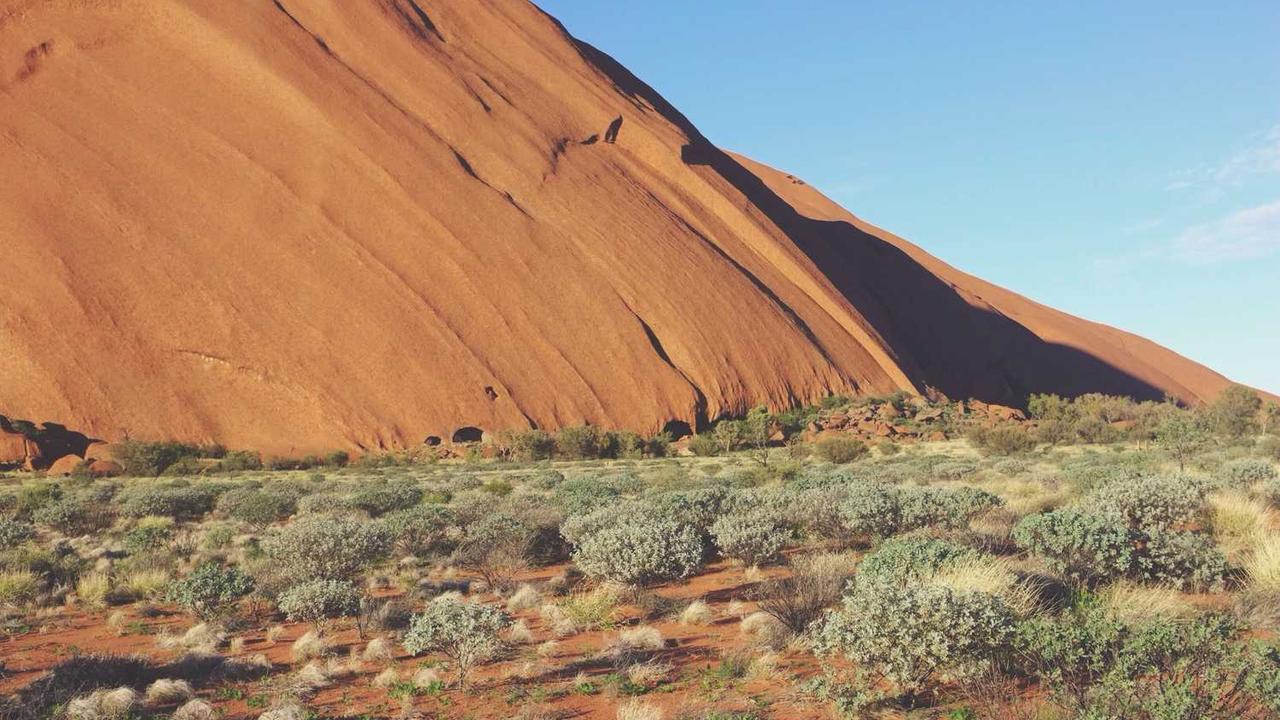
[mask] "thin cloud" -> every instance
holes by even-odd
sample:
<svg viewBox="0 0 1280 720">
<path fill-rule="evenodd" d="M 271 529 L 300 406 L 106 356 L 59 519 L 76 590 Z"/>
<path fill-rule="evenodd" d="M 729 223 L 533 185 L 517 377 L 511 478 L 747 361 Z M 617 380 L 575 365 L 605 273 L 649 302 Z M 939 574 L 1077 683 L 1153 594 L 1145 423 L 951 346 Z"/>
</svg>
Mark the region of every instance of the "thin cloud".
<svg viewBox="0 0 1280 720">
<path fill-rule="evenodd" d="M 1280 251 L 1280 200 L 1235 212 L 1215 221 L 1190 227 L 1174 240 L 1174 249 L 1177 255 L 1185 260 L 1198 263 L 1216 262 L 1260 257 Z"/>
<path fill-rule="evenodd" d="M 1220 196 L 1226 188 L 1237 186 L 1254 177 L 1262 175 L 1280 174 L 1280 123 L 1255 136 L 1245 145 L 1216 165 L 1183 172 L 1166 184 L 1166 191 L 1202 190 L 1214 197 Z"/>
</svg>

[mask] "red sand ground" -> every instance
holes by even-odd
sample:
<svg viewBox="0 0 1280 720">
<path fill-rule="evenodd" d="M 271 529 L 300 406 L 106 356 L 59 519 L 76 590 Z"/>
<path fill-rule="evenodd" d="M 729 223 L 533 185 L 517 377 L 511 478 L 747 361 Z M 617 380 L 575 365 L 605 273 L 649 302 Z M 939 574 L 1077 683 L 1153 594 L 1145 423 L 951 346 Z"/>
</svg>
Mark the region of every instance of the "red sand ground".
<svg viewBox="0 0 1280 720">
<path fill-rule="evenodd" d="M 835 392 L 940 391 L 1007 405 L 1038 391 L 1099 391 L 1195 401 L 1217 394 L 1227 379 L 1139 337 L 1067 316 L 954 270 L 900 239 L 863 223 L 798 181 L 716 148 L 660 96 L 599 51 L 579 43 L 533 5 L 519 0 L 38 1 L 0 0 L 0 414 L 39 421 L 53 420 L 98 437 L 176 438 L 284 453 L 413 445 L 464 426 L 499 428 L 591 423 L 654 430 L 673 418 L 691 423 L 764 403 L 777 407 Z M 606 128 L 621 116 L 616 144 L 605 142 Z"/>
<path fill-rule="evenodd" d="M 718 615 L 713 623 L 697 627 L 668 620 L 641 622 L 642 610 L 624 605 L 618 617 L 620 627 L 641 623 L 660 629 L 667 646 L 654 657 L 675 666 L 669 681 L 642 698 L 673 713 L 694 708 L 747 711 L 763 701 L 775 718 L 829 718 L 829 707 L 797 691 L 804 680 L 819 673 L 815 658 L 799 651 L 782 651 L 775 672 L 761 678 L 718 682 L 705 673 L 728 652 L 754 652 L 739 633 L 739 616 L 726 612 L 731 600 L 745 598 L 751 586 L 740 568 L 718 563 L 690 581 L 656 588 L 655 594 L 684 601 L 703 597 Z M 611 692 L 603 676 L 615 671 L 610 662 L 597 657 L 614 630 L 596 630 L 558 640 L 533 609 L 513 613 L 527 623 L 536 637 L 533 643 L 516 647 L 509 658 L 478 668 L 466 692 L 451 686 L 439 694 L 414 697 L 413 708 L 432 717 L 467 717 L 479 720 L 498 720 L 512 717 L 525 704 L 556 710 L 558 717 L 611 718 L 627 696 Z M 180 634 L 198 621 L 178 613 L 152 619 L 139 616 L 137 606 L 126 606 L 129 632 L 122 634 L 105 626 L 107 611 L 68 610 L 40 621 L 45 628 L 0 641 L 0 651 L 11 674 L 0 680 L 0 694 L 11 693 L 27 685 L 74 652 L 102 652 L 145 655 L 160 663 L 174 659 L 181 651 L 159 649 L 155 636 L 161 632 Z M 360 673 L 338 680 L 306 702 L 309 708 L 328 716 L 394 716 L 402 710 L 401 702 L 370 682 L 387 664 L 365 662 Z M 198 695 L 218 706 L 228 719 L 257 717 L 272 695 L 269 683 L 249 680 L 197 685 Z M 306 663 L 292 660 L 289 648 L 310 626 L 293 624 L 275 643 L 266 639 L 266 626 L 234 633 L 246 639 L 244 649 L 228 656 L 264 654 L 274 663 L 273 677 L 283 678 Z M 346 658 L 350 649 L 366 645 L 348 622 L 343 629 L 331 634 L 336 658 Z M 541 702 L 537 693 L 568 689 L 581 671 L 601 689 L 594 694 L 556 693 Z M 412 659 L 397 645 L 395 665 L 406 680 L 430 655 Z M 550 657 L 535 660 L 534 647 L 553 638 L 560 644 Z M 524 580 L 543 581 L 562 570 L 553 566 L 525 576 Z M 518 672 L 530 660 L 536 661 L 536 673 L 526 677 Z M 772 577 L 784 571 L 766 567 L 761 577 Z M 441 671 L 442 679 L 452 680 L 451 672 Z M 256 707 L 247 703 L 257 696 Z"/>
</svg>

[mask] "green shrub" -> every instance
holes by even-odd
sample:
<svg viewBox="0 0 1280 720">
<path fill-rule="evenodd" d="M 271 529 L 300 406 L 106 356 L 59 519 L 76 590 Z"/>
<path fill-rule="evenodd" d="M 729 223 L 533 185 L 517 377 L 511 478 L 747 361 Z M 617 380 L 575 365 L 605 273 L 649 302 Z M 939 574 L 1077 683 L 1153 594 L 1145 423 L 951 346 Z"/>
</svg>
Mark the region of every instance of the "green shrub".
<svg viewBox="0 0 1280 720">
<path fill-rule="evenodd" d="M 705 433 L 693 436 L 689 441 L 688 448 L 693 454 L 700 457 L 709 457 L 718 455 L 720 450 L 720 445 L 709 435 Z"/>
<path fill-rule="evenodd" d="M 63 499 L 44 505 L 33 513 L 32 518 L 35 524 L 53 529 L 67 535 L 81 535 L 95 532 L 110 526 L 113 520 L 110 508 L 82 497 L 64 497 Z"/>
<path fill-rule="evenodd" d="M 479 573 L 490 587 L 496 590 L 505 588 L 511 584 L 515 574 L 526 567 L 531 559 L 536 530 L 521 519 L 506 513 L 499 512 L 490 514 L 465 527 L 463 537 L 453 552 L 451 558 L 454 563 L 462 567 Z"/>
<path fill-rule="evenodd" d="M 1241 628 L 1228 615 L 1212 614 L 1190 620 L 1160 619 L 1139 627 L 1128 626 L 1097 609 L 1078 609 L 1059 618 L 1035 618 L 1020 624 L 1013 644 L 1024 665 L 1049 686 L 1055 697 L 1080 718 L 1133 718 L 1143 720 L 1260 717 L 1280 711 L 1280 653 L 1275 648 L 1249 647 L 1237 640 Z"/>
<path fill-rule="evenodd" d="M 561 482 L 555 489 L 551 497 L 552 504 L 559 508 L 568 515 L 578 515 L 587 513 L 604 506 L 615 504 L 620 495 L 618 489 L 595 478 L 576 478 Z"/>
<path fill-rule="evenodd" d="M 174 442 L 145 442 L 133 440 L 126 440 L 117 444 L 114 452 L 115 458 L 129 475 L 157 477 L 181 460 L 200 457 L 200 449 L 193 445 Z"/>
<path fill-rule="evenodd" d="M 817 627 L 812 639 L 815 650 L 823 654 L 841 654 L 867 671 L 886 679 L 910 702 L 919 692 L 935 686 L 945 679 L 962 678 L 980 674 L 1009 643 L 1015 630 L 1014 614 L 998 597 L 979 592 L 958 592 L 942 586 L 898 585 L 877 583 L 865 584 L 858 582 L 841 610 L 829 614 Z"/>
<path fill-rule="evenodd" d="M 338 450 L 328 453 L 323 460 L 323 464 L 328 467 L 333 468 L 343 467 L 349 464 L 350 460 L 350 456 L 348 452 L 342 450 Z"/>
<path fill-rule="evenodd" d="M 343 580 L 310 580 L 291 587 L 280 595 L 277 605 L 290 621 L 318 624 L 327 619 L 357 615 L 360 609 L 361 592 L 350 582 Z"/>
<path fill-rule="evenodd" d="M 898 493 L 898 503 L 899 531 L 935 527 L 947 529 L 961 529 L 967 526 L 971 519 L 988 510 L 1003 505 L 1003 500 L 987 491 L 970 487 L 943 488 L 925 487 L 902 488 Z"/>
<path fill-rule="evenodd" d="M 711 525 L 710 533 L 721 556 L 738 560 L 747 565 L 754 566 L 775 560 L 789 539 L 790 533 L 775 514 L 765 511 L 750 513 L 734 513 L 722 516 Z"/>
<path fill-rule="evenodd" d="M 265 538 L 262 543 L 262 549 L 266 556 L 274 562 L 274 570 L 295 583 L 313 580 L 348 580 L 357 576 L 370 565 L 386 556 L 390 548 L 391 535 L 382 525 L 322 515 L 302 517 Z"/>
<path fill-rule="evenodd" d="M 390 482 L 383 485 L 367 487 L 357 492 L 350 500 L 352 506 L 376 517 L 394 511 L 411 507 L 421 502 L 423 498 L 422 489 L 413 484 L 406 482 Z"/>
<path fill-rule="evenodd" d="M 13 513 L 17 519 L 31 519 L 36 511 L 61 499 L 63 494 L 61 486 L 50 483 L 30 483 L 21 487 L 14 500 Z"/>
<path fill-rule="evenodd" d="M 1087 505 L 1101 514 L 1113 515 L 1134 529 L 1170 528 L 1195 522 L 1203 513 L 1205 505 L 1205 487 L 1191 477 L 1149 476 L 1106 484 L 1093 493 Z"/>
<path fill-rule="evenodd" d="M 524 432 L 507 430 L 498 433 L 497 442 L 508 459 L 524 462 L 547 460 L 551 459 L 555 452 L 555 439 L 543 430 L 533 429 Z"/>
<path fill-rule="evenodd" d="M 869 451 L 868 446 L 862 441 L 856 438 L 841 436 L 828 436 L 820 438 L 815 444 L 814 449 L 820 459 L 837 464 L 846 464 L 866 456 Z"/>
<path fill-rule="evenodd" d="M 714 485 L 707 487 L 674 492 L 664 492 L 647 500 L 655 511 L 679 523 L 690 525 L 700 530 L 709 530 L 713 523 L 729 510 L 735 499 L 743 497 L 741 493 L 721 485 Z"/>
<path fill-rule="evenodd" d="M 1133 565 L 1133 535 L 1130 529 L 1114 517 L 1088 513 L 1073 509 L 1063 509 L 1026 517 L 1016 525 L 1011 536 L 1019 546 L 1040 557 L 1051 571 L 1073 581 L 1089 585 L 1126 574 Z"/>
<path fill-rule="evenodd" d="M 209 472 L 229 473 L 254 471 L 263 469 L 263 463 L 261 457 L 258 453 L 246 451 L 230 451 L 208 468 Z"/>
<path fill-rule="evenodd" d="M 254 591 L 254 582 L 235 567 L 224 567 L 215 562 L 208 562 L 199 566 L 185 577 L 170 583 L 166 593 L 166 598 L 203 618 L 211 619 L 224 613 L 227 607 L 238 599 Z"/>
<path fill-rule="evenodd" d="M 230 490 L 219 497 L 216 506 L 218 511 L 231 518 L 259 527 L 264 527 L 274 522 L 288 518 L 296 510 L 296 503 L 291 496 L 278 492 L 244 487 Z"/>
<path fill-rule="evenodd" d="M 340 494 L 327 492 L 321 492 L 303 496 L 296 503 L 298 514 L 344 514 L 356 511 L 350 499 Z"/>
<path fill-rule="evenodd" d="M 456 514 L 449 508 L 439 505 L 424 504 L 390 513 L 381 519 L 390 534 L 395 551 L 402 554 L 426 556 L 451 552 L 461 531 Z"/>
<path fill-rule="evenodd" d="M 612 450 L 609 435 L 595 426 L 586 425 L 582 426 L 571 426 L 560 429 L 555 435 L 555 447 L 557 452 L 561 457 L 573 460 L 590 459 L 606 457 L 612 454 Z"/>
<path fill-rule="evenodd" d="M 0 518 L 0 550 L 7 550 L 17 546 L 30 539 L 34 536 L 34 530 L 31 525 L 18 521 Z"/>
<path fill-rule="evenodd" d="M 0 570 L 0 606 L 7 605 L 22 605 L 34 599 L 42 589 L 39 577 L 34 573 L 28 570 Z"/>
<path fill-rule="evenodd" d="M 941 539 L 914 537 L 891 538 L 863 558 L 857 569 L 858 582 L 864 584 L 887 584 L 900 586 L 919 581 L 934 575 L 948 565 L 979 558 L 982 553 L 972 548 Z"/>
<path fill-rule="evenodd" d="M 1185 590 L 1222 590 L 1228 570 L 1227 559 L 1209 537 L 1198 533 L 1161 529 L 1153 529 L 1145 533 L 1139 551 L 1135 556 L 1135 571 L 1142 580 L 1165 584 Z"/>
<path fill-rule="evenodd" d="M 465 687 L 467 674 L 475 665 L 494 656 L 503 647 L 498 634 L 511 623 L 510 617 L 497 608 L 476 603 L 437 601 L 429 604 L 422 613 L 414 615 L 402 642 L 406 650 L 414 656 L 429 651 L 440 652 L 450 659 L 457 672 L 458 685 Z"/>
<path fill-rule="evenodd" d="M 992 455 L 1012 455 L 1031 451 L 1035 448 L 1037 440 L 1028 429 L 1012 422 L 992 426 L 974 425 L 967 434 L 967 438 L 971 444 L 985 454 Z"/>
<path fill-rule="evenodd" d="M 168 518 L 143 518 L 137 525 L 126 533 L 124 537 L 125 550 L 131 555 L 137 555 L 161 549 L 167 546 L 173 537 L 173 521 Z"/>
<path fill-rule="evenodd" d="M 890 486 L 867 482 L 860 482 L 849 486 L 839 507 L 839 514 L 845 530 L 850 534 L 859 536 L 886 537 L 898 531 L 900 525 L 899 518 L 899 497 L 896 489 Z"/>
<path fill-rule="evenodd" d="M 1268 460 L 1259 458 L 1241 458 L 1224 464 L 1220 469 L 1218 475 L 1222 482 L 1227 485 L 1246 489 L 1256 483 L 1269 481 L 1277 478 L 1277 471 L 1274 465 Z"/>
<path fill-rule="evenodd" d="M 664 518 L 642 517 L 619 517 L 615 524 L 605 527 L 583 539 L 573 553 L 573 561 L 587 576 L 610 580 L 630 585 L 646 585 L 661 581 L 685 578 L 697 571 L 702 565 L 703 549 L 701 537 L 695 528 Z"/>
<path fill-rule="evenodd" d="M 120 513 L 127 517 L 164 516 L 176 519 L 197 519 L 211 510 L 221 488 L 210 485 L 188 486 L 182 485 L 164 486 L 136 485 L 121 492 L 118 496 Z"/>
</svg>

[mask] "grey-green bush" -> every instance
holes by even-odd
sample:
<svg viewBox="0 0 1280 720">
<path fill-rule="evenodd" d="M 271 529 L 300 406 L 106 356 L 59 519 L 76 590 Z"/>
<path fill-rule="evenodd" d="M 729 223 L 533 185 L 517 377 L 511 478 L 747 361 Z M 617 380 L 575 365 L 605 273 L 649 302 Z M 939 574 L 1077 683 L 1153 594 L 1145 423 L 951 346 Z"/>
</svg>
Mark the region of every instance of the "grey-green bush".
<svg viewBox="0 0 1280 720">
<path fill-rule="evenodd" d="M 1051 571 L 1077 583 L 1090 585 L 1127 574 L 1133 563 L 1133 533 L 1123 522 L 1112 516 L 1089 513 L 1074 509 L 1062 509 L 1025 517 L 1013 530 L 1012 537 L 1019 546 L 1040 557 Z"/>
<path fill-rule="evenodd" d="M 202 484 L 193 486 L 182 485 L 164 486 L 138 485 L 123 490 L 117 497 L 121 514 L 127 517 L 142 517 L 150 515 L 171 517 L 177 519 L 197 519 L 211 510 L 218 494 L 224 487 L 211 484 Z"/>
<path fill-rule="evenodd" d="M 266 556 L 273 561 L 273 570 L 296 583 L 312 580 L 348 580 L 357 576 L 370 565 L 386 556 L 391 546 L 391 534 L 380 524 L 362 522 L 323 515 L 302 517 L 265 538 L 262 543 L 262 549 Z"/>
<path fill-rule="evenodd" d="M 1234 487 L 1247 488 L 1255 483 L 1269 481 L 1277 478 L 1277 471 L 1275 467 L 1270 461 L 1260 458 L 1241 458 L 1229 462 L 1223 465 L 1218 472 L 1218 476 L 1223 483 Z"/>
<path fill-rule="evenodd" d="M 905 585 L 932 576 L 948 565 L 980 557 L 981 553 L 976 549 L 942 539 L 918 537 L 890 538 L 863 558 L 857 569 L 858 582 L 864 585 L 875 584 Z"/>
<path fill-rule="evenodd" d="M 1227 559 L 1210 537 L 1198 533 L 1156 528 L 1145 533 L 1140 548 L 1135 557 L 1134 571 L 1143 580 L 1165 584 L 1187 590 L 1219 590 L 1223 587 L 1228 570 Z"/>
<path fill-rule="evenodd" d="M 166 591 L 166 598 L 206 619 L 210 619 L 223 613 L 226 608 L 237 599 L 253 591 L 254 583 L 249 577 L 234 567 L 224 567 L 215 562 L 208 562 L 199 566 L 185 577 L 171 582 Z"/>
<path fill-rule="evenodd" d="M 747 565 L 754 566 L 775 560 L 789 539 L 790 533 L 775 514 L 766 510 L 741 514 L 735 513 L 722 516 L 711 525 L 710 532 L 720 556 L 738 560 Z"/>
<path fill-rule="evenodd" d="M 498 634 L 511 623 L 510 617 L 499 609 L 483 604 L 444 600 L 429 603 L 422 613 L 413 616 L 402 642 L 408 652 L 414 655 L 436 650 L 450 659 L 456 669 L 459 686 L 465 686 L 467 674 L 473 666 L 495 655 L 503 647 Z"/>
<path fill-rule="evenodd" d="M 669 519 L 642 516 L 618 518 L 618 522 L 584 538 L 573 553 L 574 563 L 588 576 L 633 585 L 646 585 L 657 582 L 688 577 L 702 566 L 703 547 L 699 532 L 689 525 L 683 525 Z"/>
<path fill-rule="evenodd" d="M 415 485 L 407 482 L 397 481 L 379 485 L 365 487 L 349 498 L 352 506 L 375 517 L 397 510 L 405 509 L 418 504 L 423 498 L 423 491 Z"/>
<path fill-rule="evenodd" d="M 978 674 L 1009 644 L 1015 628 L 1013 612 L 997 597 L 982 592 L 958 592 L 942 586 L 896 585 L 879 583 L 859 584 L 840 610 L 829 614 L 816 628 L 811 640 L 818 653 L 843 655 L 866 670 L 884 677 L 909 699 L 946 678 L 961 678 Z"/>
<path fill-rule="evenodd" d="M 259 527 L 264 527 L 274 522 L 288 518 L 296 510 L 296 504 L 293 498 L 284 493 L 245 487 L 230 490 L 219 497 L 216 504 L 218 511 L 231 518 Z"/>
<path fill-rule="evenodd" d="M 281 594 L 278 600 L 278 607 L 290 621 L 319 623 L 327 619 L 357 615 L 360 608 L 361 593 L 351 582 L 343 580 L 311 580 L 291 587 Z"/>
<path fill-rule="evenodd" d="M 396 553 L 423 556 L 445 554 L 452 551 L 461 532 L 456 514 L 450 509 L 442 505 L 424 504 L 393 512 L 383 517 L 382 521 L 391 536 Z"/>
<path fill-rule="evenodd" d="M 1106 484 L 1092 494 L 1088 506 L 1101 514 L 1113 515 L 1132 528 L 1168 528 L 1189 524 L 1198 519 L 1205 507 L 1205 489 L 1202 483 L 1192 478 L 1183 476 L 1147 476 L 1134 479 Z"/>
<path fill-rule="evenodd" d="M 31 525 L 18 521 L 0 518 L 0 550 L 6 550 L 17 546 L 34 536 L 34 530 Z"/>
</svg>

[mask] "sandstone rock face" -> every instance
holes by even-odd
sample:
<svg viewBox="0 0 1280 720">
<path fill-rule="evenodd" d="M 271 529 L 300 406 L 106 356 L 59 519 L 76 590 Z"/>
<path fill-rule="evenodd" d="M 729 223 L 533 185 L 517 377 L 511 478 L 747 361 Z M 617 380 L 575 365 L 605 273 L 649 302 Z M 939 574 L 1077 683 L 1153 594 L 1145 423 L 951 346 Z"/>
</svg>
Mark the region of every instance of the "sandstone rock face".
<svg viewBox="0 0 1280 720">
<path fill-rule="evenodd" d="M 1219 393 L 1227 379 L 1138 337 L 1060 313 L 953 269 L 902 239 L 865 223 L 795 178 L 720 150 L 656 92 L 524 0 L 278 0 L 272 3 L 157 0 L 81 3 L 0 0 L 0 225 L 6 274 L 23 282 L 0 282 L 0 414 L 56 421 L 96 438 L 184 439 L 285 454 L 416 445 L 463 429 L 549 428 L 585 422 L 654 432 L 673 419 L 694 425 L 762 403 L 776 409 L 828 395 L 939 391 L 1014 406 L 1030 392 L 1106 392 L 1197 401 Z"/>
<path fill-rule="evenodd" d="M 0 466 L 21 466 L 28 462 L 29 453 L 32 446 L 23 435 L 0 430 Z"/>
</svg>

